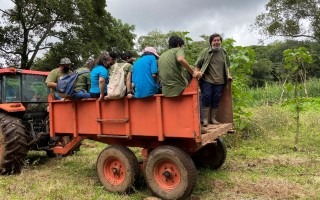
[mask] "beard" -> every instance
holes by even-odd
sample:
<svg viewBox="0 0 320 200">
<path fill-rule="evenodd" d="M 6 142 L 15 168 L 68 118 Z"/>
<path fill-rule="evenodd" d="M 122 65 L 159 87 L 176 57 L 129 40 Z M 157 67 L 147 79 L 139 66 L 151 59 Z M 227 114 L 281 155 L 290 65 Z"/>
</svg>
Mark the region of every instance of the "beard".
<svg viewBox="0 0 320 200">
<path fill-rule="evenodd" d="M 63 70 L 61 70 L 65 73 L 69 72 L 70 68 L 68 67 L 63 67 Z"/>
</svg>

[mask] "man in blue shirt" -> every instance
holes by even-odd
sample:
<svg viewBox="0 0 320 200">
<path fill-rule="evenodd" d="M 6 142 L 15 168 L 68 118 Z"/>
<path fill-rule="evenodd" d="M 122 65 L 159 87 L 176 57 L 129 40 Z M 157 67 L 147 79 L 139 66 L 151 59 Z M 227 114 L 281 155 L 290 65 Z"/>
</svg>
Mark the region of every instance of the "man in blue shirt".
<svg viewBox="0 0 320 200">
<path fill-rule="evenodd" d="M 132 71 L 132 83 L 134 90 L 134 97 L 137 98 L 142 98 L 152 96 L 158 92 L 159 88 L 158 84 L 157 83 L 157 77 L 158 71 L 157 60 L 159 57 L 155 48 L 151 47 L 146 47 L 141 57 L 134 63 Z"/>
</svg>

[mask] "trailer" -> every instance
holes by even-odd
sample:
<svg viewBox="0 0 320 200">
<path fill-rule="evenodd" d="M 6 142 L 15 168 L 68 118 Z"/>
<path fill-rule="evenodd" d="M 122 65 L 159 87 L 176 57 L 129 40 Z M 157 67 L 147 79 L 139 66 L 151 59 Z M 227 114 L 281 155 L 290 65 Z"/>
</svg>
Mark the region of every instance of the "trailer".
<svg viewBox="0 0 320 200">
<path fill-rule="evenodd" d="M 50 137 L 72 136 L 72 140 L 64 145 L 59 145 L 53 148 L 55 154 L 65 155 L 76 148 L 82 140 L 87 139 L 109 144 L 98 156 L 96 164 L 97 175 L 102 185 L 109 191 L 113 192 L 124 193 L 133 188 L 140 173 L 143 173 L 148 186 L 154 194 L 164 199 L 184 199 L 191 194 L 196 184 L 197 176 L 197 167 L 206 167 L 212 169 L 218 169 L 226 160 L 226 147 L 221 137 L 233 129 L 233 119 L 231 89 L 231 82 L 229 81 L 224 90 L 217 114 L 217 120 L 222 123 L 215 125 L 210 124 L 205 128 L 201 128 L 200 117 L 199 87 L 197 79 L 193 79 L 179 97 L 165 97 L 161 94 L 141 99 L 133 99 L 124 98 L 116 100 L 98 101 L 94 99 L 87 99 L 76 101 L 57 101 L 49 94 L 49 111 Z M 140 147 L 143 159 L 139 162 L 136 156 L 128 147 Z"/>
</svg>

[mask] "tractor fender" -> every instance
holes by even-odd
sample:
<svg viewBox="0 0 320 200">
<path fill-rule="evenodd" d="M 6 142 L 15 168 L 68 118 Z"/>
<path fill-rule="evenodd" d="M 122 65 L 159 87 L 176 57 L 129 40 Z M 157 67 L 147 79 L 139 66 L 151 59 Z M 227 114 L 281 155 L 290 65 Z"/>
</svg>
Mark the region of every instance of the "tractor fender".
<svg viewBox="0 0 320 200">
<path fill-rule="evenodd" d="M 0 104 L 0 110 L 1 110 L 11 113 L 18 112 L 22 112 L 26 111 L 26 108 L 21 104 L 23 103 L 6 103 L 4 104 Z"/>
</svg>

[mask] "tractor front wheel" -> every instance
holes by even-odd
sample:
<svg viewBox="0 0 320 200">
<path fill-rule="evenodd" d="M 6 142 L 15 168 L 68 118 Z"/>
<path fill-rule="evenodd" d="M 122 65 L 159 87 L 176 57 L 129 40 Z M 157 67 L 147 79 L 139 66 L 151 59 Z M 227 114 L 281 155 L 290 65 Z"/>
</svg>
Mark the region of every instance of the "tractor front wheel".
<svg viewBox="0 0 320 200">
<path fill-rule="evenodd" d="M 25 159 L 28 151 L 27 136 L 25 133 L 24 127 L 20 119 L 8 115 L 8 114 L 0 112 L 0 174 L 7 174 L 16 173 L 20 172 L 24 164 Z"/>
</svg>

